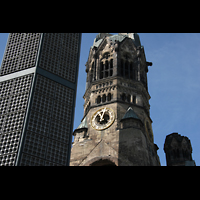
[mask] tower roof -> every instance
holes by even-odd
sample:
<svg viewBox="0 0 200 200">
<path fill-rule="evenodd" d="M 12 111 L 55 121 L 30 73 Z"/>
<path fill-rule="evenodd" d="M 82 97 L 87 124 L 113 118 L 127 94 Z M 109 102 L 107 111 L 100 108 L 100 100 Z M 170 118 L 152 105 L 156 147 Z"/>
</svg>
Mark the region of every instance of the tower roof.
<svg viewBox="0 0 200 200">
<path fill-rule="evenodd" d="M 131 107 L 129 107 L 127 111 L 122 119 L 122 120 L 130 118 L 136 119 L 140 120 L 136 113 L 135 113 Z"/>
<path fill-rule="evenodd" d="M 87 121 L 87 119 L 86 116 L 78 127 L 77 129 L 88 128 Z"/>
<path fill-rule="evenodd" d="M 139 46 L 141 46 L 139 35 L 136 33 L 120 33 L 116 35 L 114 35 L 107 33 L 99 33 L 94 40 L 93 46 L 94 48 L 94 46 L 98 48 L 101 43 L 106 35 L 107 36 L 108 36 L 110 40 L 114 42 L 114 41 L 118 41 L 121 42 L 126 38 L 131 38 L 133 40 L 136 47 Z"/>
</svg>

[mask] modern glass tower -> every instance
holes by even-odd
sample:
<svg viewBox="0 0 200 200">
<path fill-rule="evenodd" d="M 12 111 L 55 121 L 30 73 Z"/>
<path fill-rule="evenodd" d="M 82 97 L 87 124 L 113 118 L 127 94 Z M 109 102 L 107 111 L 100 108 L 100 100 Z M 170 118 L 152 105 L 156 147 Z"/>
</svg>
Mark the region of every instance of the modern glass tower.
<svg viewBox="0 0 200 200">
<path fill-rule="evenodd" d="M 44 166 L 69 165 L 75 106 L 80 52 L 81 37 L 81 33 L 10 33 L 8 39 L 0 71 L 0 166 L 17 166 L 28 165 L 33 166 L 40 165 Z"/>
</svg>

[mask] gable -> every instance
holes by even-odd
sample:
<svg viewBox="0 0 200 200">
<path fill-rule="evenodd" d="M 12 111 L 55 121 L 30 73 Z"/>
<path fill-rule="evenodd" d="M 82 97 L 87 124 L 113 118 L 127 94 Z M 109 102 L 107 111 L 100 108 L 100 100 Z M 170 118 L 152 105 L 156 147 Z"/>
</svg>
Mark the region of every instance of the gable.
<svg viewBox="0 0 200 200">
<path fill-rule="evenodd" d="M 136 52 L 136 47 L 132 39 L 131 39 L 127 37 L 121 42 L 119 49 L 122 51 L 129 52 Z"/>
<path fill-rule="evenodd" d="M 105 47 L 107 44 L 107 38 L 105 37 L 100 44 L 97 49 L 97 51 L 102 51 Z"/>
<path fill-rule="evenodd" d="M 98 158 L 102 157 L 102 158 L 106 157 L 110 157 L 117 158 L 117 154 L 119 153 L 107 144 L 101 139 L 100 141 L 92 150 L 83 161 L 80 165 L 81 166 L 83 166 L 92 160 L 98 157 Z"/>
</svg>

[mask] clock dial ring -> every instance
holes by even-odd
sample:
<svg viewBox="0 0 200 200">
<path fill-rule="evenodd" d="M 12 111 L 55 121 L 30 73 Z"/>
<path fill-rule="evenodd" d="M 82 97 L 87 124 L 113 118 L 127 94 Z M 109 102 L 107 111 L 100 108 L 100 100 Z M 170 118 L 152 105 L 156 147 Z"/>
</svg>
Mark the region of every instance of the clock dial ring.
<svg viewBox="0 0 200 200">
<path fill-rule="evenodd" d="M 115 115 L 113 110 L 111 108 L 105 107 L 103 108 L 102 108 L 96 111 L 93 115 L 91 119 L 91 123 L 92 127 L 96 130 L 104 130 L 110 127 L 113 123 L 115 119 Z"/>
</svg>

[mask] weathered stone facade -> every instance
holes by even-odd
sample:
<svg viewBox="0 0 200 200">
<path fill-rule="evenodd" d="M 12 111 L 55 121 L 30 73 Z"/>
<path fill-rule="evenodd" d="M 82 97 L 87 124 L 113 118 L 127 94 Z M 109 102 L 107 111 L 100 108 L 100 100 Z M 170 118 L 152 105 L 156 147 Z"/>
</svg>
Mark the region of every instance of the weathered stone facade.
<svg viewBox="0 0 200 200">
<path fill-rule="evenodd" d="M 190 140 L 188 138 L 177 133 L 173 133 L 168 135 L 167 135 L 165 140 L 164 147 L 164 151 L 166 154 L 167 167 L 168 166 L 196 166 L 195 162 L 192 158 L 192 148 Z"/>
<path fill-rule="evenodd" d="M 84 96 L 85 101 L 84 106 L 84 117 L 79 127 L 74 132 L 75 137 L 71 153 L 70 165 L 75 166 L 159 166 L 160 162 L 157 153 L 158 148 L 154 141 L 151 124 L 149 99 L 151 98 L 148 92 L 147 77 L 148 67 L 153 64 L 146 61 L 144 49 L 141 45 L 138 34 L 132 33 L 127 34 L 123 33 L 117 35 L 113 35 L 104 33 L 99 33 L 95 39 L 90 51 L 86 67 L 87 76 L 86 89 Z M 112 114 L 115 120 L 109 125 Z M 92 127 L 92 123 L 97 123 L 97 129 Z"/>
</svg>

